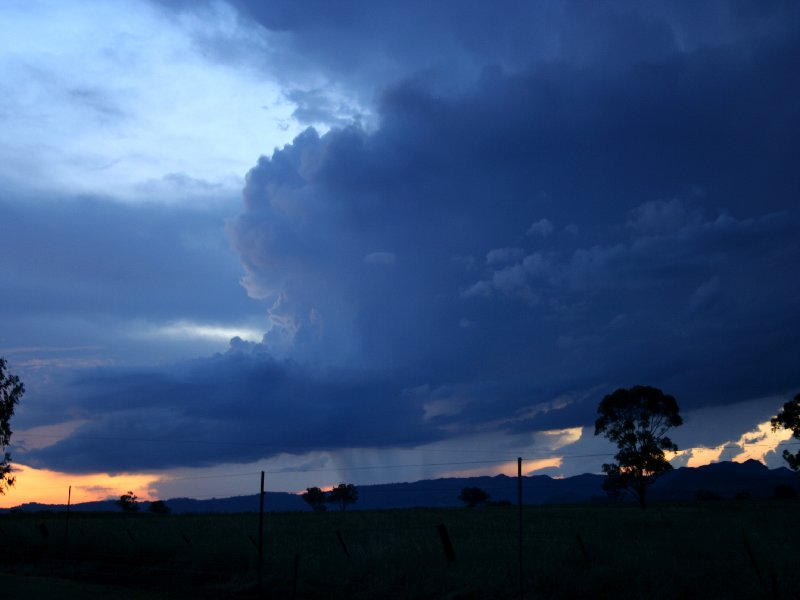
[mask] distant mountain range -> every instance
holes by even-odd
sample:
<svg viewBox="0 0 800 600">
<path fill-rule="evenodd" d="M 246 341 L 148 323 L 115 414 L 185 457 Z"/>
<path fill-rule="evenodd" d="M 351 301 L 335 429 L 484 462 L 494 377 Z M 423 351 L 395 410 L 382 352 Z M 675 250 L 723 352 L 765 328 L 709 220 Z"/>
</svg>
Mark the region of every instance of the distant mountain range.
<svg viewBox="0 0 800 600">
<path fill-rule="evenodd" d="M 694 468 L 680 468 L 664 475 L 652 486 L 648 498 L 652 501 L 747 498 L 762 499 L 773 497 L 777 486 L 789 486 L 800 496 L 800 474 L 794 474 L 787 468 L 769 469 L 758 461 L 750 460 L 744 463 L 722 462 Z M 492 501 L 517 503 L 517 478 L 502 475 L 464 478 L 448 478 L 413 482 L 358 486 L 358 501 L 349 510 L 367 510 L 421 507 L 453 507 L 464 505 L 457 497 L 464 487 L 478 487 L 488 492 Z M 546 475 L 523 477 L 523 500 L 525 504 L 557 504 L 591 502 L 605 502 L 608 498 L 602 489 L 603 475 L 585 474 L 562 479 L 555 479 Z M 165 500 L 172 513 L 228 513 L 257 512 L 259 508 L 258 493 L 254 495 L 202 500 L 179 498 Z M 266 492 L 264 502 L 265 510 L 270 512 L 309 511 L 309 507 L 298 494 Z M 71 511 L 119 511 L 113 500 L 74 504 Z M 65 510 L 66 506 L 35 503 L 27 503 L 13 509 L 5 509 L 1 512 L 18 509 L 27 512 Z M 142 509 L 147 510 L 149 502 L 141 502 Z"/>
</svg>

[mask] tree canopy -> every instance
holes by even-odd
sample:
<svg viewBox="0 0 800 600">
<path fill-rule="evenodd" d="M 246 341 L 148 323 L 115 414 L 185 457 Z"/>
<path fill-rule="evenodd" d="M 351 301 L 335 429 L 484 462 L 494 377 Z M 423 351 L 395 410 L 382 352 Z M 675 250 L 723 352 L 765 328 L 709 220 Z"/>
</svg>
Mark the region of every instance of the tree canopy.
<svg viewBox="0 0 800 600">
<path fill-rule="evenodd" d="M 318 487 L 307 488 L 301 497 L 315 511 L 321 511 L 325 510 L 324 502 L 325 503 L 328 495 Z"/>
<path fill-rule="evenodd" d="M 489 500 L 490 496 L 486 491 L 478 487 L 466 487 L 461 490 L 459 497 L 459 500 L 463 501 L 469 508 L 474 507 L 479 504 L 484 504 Z"/>
<path fill-rule="evenodd" d="M 327 495 L 326 502 L 331 503 L 338 504 L 341 510 L 346 510 L 347 505 L 355 503 L 358 498 L 358 489 L 352 484 L 341 483 L 332 489 Z"/>
<path fill-rule="evenodd" d="M 115 504 L 121 508 L 125 512 L 136 512 L 140 510 L 137 497 L 132 491 L 128 491 L 127 493 L 120 496 L 119 500 L 115 501 Z"/>
<path fill-rule="evenodd" d="M 794 438 L 800 440 L 800 392 L 792 400 L 785 403 L 777 416 L 771 419 L 772 430 L 776 431 L 781 428 L 791 430 Z M 783 452 L 783 457 L 793 471 L 800 471 L 800 449 L 794 454 L 785 449 Z"/>
<path fill-rule="evenodd" d="M 603 398 L 598 407 L 599 416 L 595 424 L 595 435 L 603 435 L 618 446 L 618 450 L 614 458 L 616 462 L 602 465 L 603 470 L 607 475 L 606 488 L 611 487 L 632 492 L 643 510 L 646 506 L 646 492 L 660 475 L 672 469 L 663 451 L 677 451 L 678 447 L 666 434 L 672 428 L 683 424 L 677 402 L 673 396 L 665 394 L 659 389 L 647 386 L 635 386 L 629 389 L 620 388 Z"/>
<path fill-rule="evenodd" d="M 15 478 L 11 473 L 11 454 L 5 451 L 10 442 L 12 433 L 10 426 L 10 418 L 14 415 L 15 408 L 24 393 L 24 386 L 18 377 L 7 372 L 6 368 L 7 364 L 5 359 L 0 356 L 0 450 L 3 454 L 3 458 L 0 464 L 0 494 L 4 494 L 9 487 L 14 485 Z"/>
<path fill-rule="evenodd" d="M 171 510 L 165 501 L 161 500 L 157 500 L 150 503 L 148 510 L 151 513 L 159 515 L 165 515 L 170 514 Z"/>
</svg>

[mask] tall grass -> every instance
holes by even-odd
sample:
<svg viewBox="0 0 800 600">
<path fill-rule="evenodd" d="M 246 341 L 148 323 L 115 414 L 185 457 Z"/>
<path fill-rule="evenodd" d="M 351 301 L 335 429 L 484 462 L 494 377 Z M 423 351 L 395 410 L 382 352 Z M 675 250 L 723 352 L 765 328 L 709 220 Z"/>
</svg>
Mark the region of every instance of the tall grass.
<svg viewBox="0 0 800 600">
<path fill-rule="evenodd" d="M 795 580 L 800 551 L 800 502 L 718 502 L 702 504 L 655 505 L 645 513 L 631 506 L 565 506 L 525 507 L 523 535 L 524 587 L 530 598 L 678 598 L 691 597 L 714 598 L 799 597 Z M 475 509 L 433 509 L 273 514 L 265 515 L 263 582 L 273 597 L 290 597 L 296 584 L 297 597 L 354 598 L 398 597 L 415 598 L 516 598 L 519 589 L 517 511 L 513 506 Z M 30 575 L 43 574 L 169 593 L 173 597 L 248 597 L 256 586 L 258 515 L 180 515 L 74 514 L 70 516 L 68 546 L 65 539 L 65 514 L 4 515 L 0 521 L 0 551 L 4 572 Z M 453 564 L 446 559 L 437 530 L 438 524 L 445 524 L 457 556 Z"/>
</svg>

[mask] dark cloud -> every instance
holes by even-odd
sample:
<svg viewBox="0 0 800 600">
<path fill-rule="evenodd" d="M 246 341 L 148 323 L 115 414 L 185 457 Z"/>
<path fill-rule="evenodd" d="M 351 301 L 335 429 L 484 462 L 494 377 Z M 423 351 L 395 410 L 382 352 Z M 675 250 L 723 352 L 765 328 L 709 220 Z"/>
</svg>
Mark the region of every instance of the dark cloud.
<svg viewBox="0 0 800 600">
<path fill-rule="evenodd" d="M 800 386 L 796 368 L 800 322 L 800 246 L 796 243 L 800 114 L 797 109 L 800 38 L 784 22 L 797 8 L 775 3 L 746 18 L 745 4 L 709 3 L 695 17 L 686 3 L 667 10 L 659 4 L 518 3 L 506 13 L 486 4 L 451 4 L 371 5 L 287 3 L 241 3 L 270 30 L 285 33 L 285 46 L 328 74 L 340 74 L 359 91 L 382 89 L 376 100 L 376 127 L 344 126 L 321 135 L 312 128 L 258 163 L 247 176 L 243 211 L 228 227 L 246 272 L 245 287 L 268 306 L 272 327 L 259 345 L 235 341 L 229 354 L 148 372 L 103 371 L 75 383 L 75 415 L 93 419 L 72 437 L 28 457 L 60 468 L 120 470 L 252 460 L 288 451 L 419 444 L 453 435 L 490 431 L 522 432 L 592 424 L 600 396 L 622 385 L 653 384 L 675 395 L 685 411 L 789 392 Z M 307 121 L 331 119 L 331 105 L 319 93 L 295 94 Z M 168 451 L 148 443 L 107 452 L 109 440 L 131 438 L 171 441 Z M 445 86 L 430 56 L 453 68 L 458 85 Z M 722 12 L 726 26 L 710 26 Z"/>
<path fill-rule="evenodd" d="M 5 290 L 14 290 L 0 296 L 0 313 L 15 316 L 5 326 L 0 347 L 8 348 L 13 340 L 25 340 L 24 346 L 82 345 L 104 345 L 104 358 L 134 358 L 152 363 L 165 357 L 151 340 L 136 349 L 138 329 L 180 319 L 214 323 L 241 318 L 242 313 L 258 315 L 264 310 L 244 296 L 238 282 L 242 270 L 224 234 L 224 219 L 231 215 L 234 204 L 199 202 L 197 206 L 152 204 L 128 205 L 99 198 L 18 198 L 8 191 L 0 200 L 4 226 L 0 242 L 0 279 Z"/>
<path fill-rule="evenodd" d="M 793 306 L 799 288 L 787 271 L 798 253 L 792 237 L 797 179 L 792 173 L 798 121 L 792 107 L 797 85 L 787 76 L 786 56 L 797 56 L 797 39 L 778 44 L 766 43 L 743 62 L 739 51 L 700 51 L 638 66 L 610 77 L 592 70 L 543 67 L 516 74 L 487 70 L 472 89 L 455 99 L 441 98 L 415 79 L 398 85 L 382 97 L 380 129 L 371 134 L 354 127 L 319 136 L 310 129 L 291 146 L 261 161 L 248 177 L 245 212 L 233 226 L 234 239 L 248 272 L 247 284 L 252 294 L 276 299 L 274 314 L 282 330 L 303 340 L 292 348 L 300 358 L 313 351 L 380 367 L 411 364 L 446 382 L 476 376 L 492 379 L 527 376 L 543 383 L 597 378 L 676 377 L 701 357 L 706 364 L 711 346 L 725 339 L 727 352 L 762 339 L 775 343 L 798 316 Z M 395 257 L 391 272 L 366 271 L 360 258 L 385 248 Z M 522 255 L 501 265 L 495 261 L 514 252 Z M 463 318 L 476 325 L 467 333 L 458 325 Z M 788 385 L 794 376 L 788 373 L 776 385 Z"/>
<path fill-rule="evenodd" d="M 411 74 L 425 76 L 442 93 L 455 93 L 485 67 L 493 64 L 512 71 L 524 70 L 533 64 L 558 63 L 607 72 L 660 61 L 695 50 L 748 43 L 759 38 L 779 39 L 791 34 L 800 11 L 795 3 L 778 1 L 766 3 L 714 1 L 699 6 L 692 2 L 625 1 L 610 3 L 588 3 L 578 0 L 524 1 L 504 2 L 501 7 L 476 0 L 435 2 L 372 2 L 367 6 L 356 0 L 331 3 L 320 0 L 282 0 L 266 3 L 250 0 L 232 0 L 232 4 L 242 13 L 244 23 L 250 18 L 272 34 L 265 68 L 280 64 L 280 75 L 304 91 L 315 89 L 304 85 L 301 80 L 323 75 L 334 89 L 344 89 L 369 104 L 376 92 Z"/>
<path fill-rule="evenodd" d="M 288 361 L 277 361 L 253 347 L 244 352 L 238 342 L 229 353 L 159 369 L 113 370 L 107 369 L 75 379 L 68 390 L 62 390 L 57 399 L 40 399 L 39 410 L 47 410 L 54 418 L 84 418 L 90 421 L 65 440 L 43 449 L 18 452 L 19 459 L 29 464 L 73 472 L 108 470 L 116 472 L 157 468 L 212 465 L 229 462 L 244 462 L 285 452 L 302 453 L 309 450 L 345 448 L 354 445 L 405 446 L 440 438 L 442 434 L 423 422 L 421 400 L 403 390 L 403 377 L 341 369 L 309 369 Z"/>
</svg>

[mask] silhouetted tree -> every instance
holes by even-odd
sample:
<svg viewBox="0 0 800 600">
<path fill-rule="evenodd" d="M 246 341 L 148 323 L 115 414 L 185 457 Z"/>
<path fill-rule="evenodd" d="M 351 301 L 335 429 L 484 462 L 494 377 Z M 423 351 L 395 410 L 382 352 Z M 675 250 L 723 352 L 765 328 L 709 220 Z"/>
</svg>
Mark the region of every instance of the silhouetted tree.
<svg viewBox="0 0 800 600">
<path fill-rule="evenodd" d="M 16 376 L 6 372 L 6 362 L 5 358 L 0 358 L 0 450 L 4 454 L 0 466 L 0 494 L 4 494 L 9 487 L 14 485 L 15 478 L 11 473 L 11 454 L 5 450 L 10 443 L 12 433 L 9 422 L 14 413 L 15 408 L 24 393 L 24 386 Z"/>
<path fill-rule="evenodd" d="M 152 502 L 151 502 L 148 508 L 148 511 L 154 514 L 160 515 L 164 515 L 169 514 L 171 510 L 164 500 L 157 500 Z"/>
<path fill-rule="evenodd" d="M 490 496 L 485 490 L 477 487 L 465 487 L 460 491 L 459 499 L 465 503 L 471 508 L 479 504 L 484 504 L 489 500 Z"/>
<path fill-rule="evenodd" d="M 324 506 L 327 494 L 318 487 L 312 487 L 307 489 L 302 495 L 303 500 L 315 511 L 324 511 L 326 507 Z"/>
<path fill-rule="evenodd" d="M 776 431 L 781 428 L 783 428 L 791 430 L 794 438 L 800 439 L 800 392 L 790 401 L 785 403 L 777 416 L 771 419 L 772 430 Z M 783 452 L 783 457 L 794 472 L 800 471 L 800 449 L 795 455 L 785 449 Z"/>
<path fill-rule="evenodd" d="M 595 435 L 602 434 L 617 445 L 619 450 L 615 456 L 615 463 L 603 464 L 603 469 L 610 484 L 620 489 L 630 490 L 637 499 L 642 509 L 646 509 L 646 492 L 660 475 L 672 469 L 664 454 L 664 450 L 677 451 L 678 447 L 665 434 L 672 428 L 683 424 L 675 398 L 665 394 L 659 389 L 647 386 L 636 386 L 629 389 L 621 388 L 603 398 L 598 408 L 599 417 L 595 424 Z"/>
<path fill-rule="evenodd" d="M 627 492 L 626 488 L 620 480 L 618 474 L 608 473 L 602 484 L 602 488 L 606 493 L 609 499 L 615 502 L 619 501 L 624 497 Z"/>
<path fill-rule="evenodd" d="M 138 504 L 138 498 L 132 491 L 128 491 L 127 493 L 120 496 L 120 499 L 115 502 L 116 505 L 120 507 L 123 511 L 128 512 L 135 512 L 140 510 L 140 506 Z"/>
<path fill-rule="evenodd" d="M 341 483 L 332 489 L 327 495 L 326 502 L 340 505 L 340 510 L 344 511 L 348 505 L 356 502 L 358 498 L 358 489 L 352 484 Z"/>
</svg>

